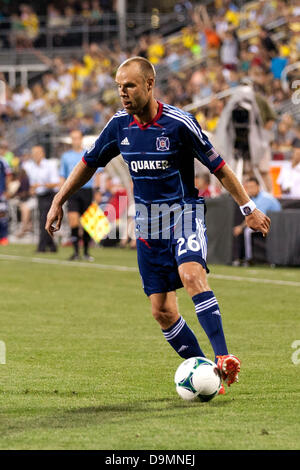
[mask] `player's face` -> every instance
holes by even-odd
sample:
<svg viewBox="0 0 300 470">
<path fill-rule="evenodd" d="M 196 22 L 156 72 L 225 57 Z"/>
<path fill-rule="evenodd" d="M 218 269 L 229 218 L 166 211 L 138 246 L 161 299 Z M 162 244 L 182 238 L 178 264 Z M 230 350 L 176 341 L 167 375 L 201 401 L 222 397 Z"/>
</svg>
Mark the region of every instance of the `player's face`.
<svg viewBox="0 0 300 470">
<path fill-rule="evenodd" d="M 143 110 L 149 101 L 150 100 L 153 82 L 153 78 L 146 79 L 140 69 L 138 64 L 134 63 L 120 68 L 116 75 L 116 81 L 122 105 L 129 114 L 135 114 L 139 115 Z"/>
</svg>

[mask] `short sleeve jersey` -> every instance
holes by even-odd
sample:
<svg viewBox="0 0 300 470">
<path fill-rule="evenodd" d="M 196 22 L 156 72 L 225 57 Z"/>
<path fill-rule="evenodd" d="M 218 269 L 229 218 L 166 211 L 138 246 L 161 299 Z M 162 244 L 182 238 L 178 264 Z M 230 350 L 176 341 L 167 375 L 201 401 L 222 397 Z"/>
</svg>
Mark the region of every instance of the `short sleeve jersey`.
<svg viewBox="0 0 300 470">
<path fill-rule="evenodd" d="M 171 205 L 175 203 L 182 205 L 194 202 L 202 203 L 198 196 L 198 192 L 194 185 L 194 158 L 198 159 L 213 174 L 226 163 L 216 151 L 201 128 L 194 116 L 175 107 L 158 102 L 158 111 L 153 120 L 145 124 L 141 124 L 124 110 L 117 112 L 109 121 L 93 145 L 83 156 L 83 162 L 90 167 L 103 167 L 114 157 L 121 153 L 128 167 L 133 182 L 135 203 L 148 205 L 165 203 Z"/>
<path fill-rule="evenodd" d="M 81 160 L 85 152 L 84 150 L 80 151 L 81 152 L 76 152 L 72 150 L 69 150 L 62 154 L 60 168 L 60 172 L 59 172 L 61 177 L 67 179 L 69 175 L 78 162 Z M 92 180 L 90 180 L 82 187 L 85 188 L 92 188 L 93 184 Z"/>
</svg>

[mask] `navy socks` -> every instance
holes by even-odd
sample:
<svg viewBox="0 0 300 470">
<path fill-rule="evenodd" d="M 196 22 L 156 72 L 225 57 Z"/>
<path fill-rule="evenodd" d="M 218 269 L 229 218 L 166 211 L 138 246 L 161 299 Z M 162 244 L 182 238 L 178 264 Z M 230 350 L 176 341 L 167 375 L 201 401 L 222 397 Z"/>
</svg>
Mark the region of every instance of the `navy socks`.
<svg viewBox="0 0 300 470">
<path fill-rule="evenodd" d="M 197 316 L 200 323 L 202 327 L 207 335 L 214 350 L 215 356 L 220 355 L 227 355 L 228 353 L 224 334 L 223 329 L 221 316 L 219 308 L 218 303 L 214 295 L 213 291 L 207 291 L 196 295 L 192 297 L 194 303 Z"/>
<path fill-rule="evenodd" d="M 200 324 L 205 332 L 213 348 L 215 356 L 223 355 L 227 355 L 228 353 L 226 342 L 223 330 L 221 315 L 217 301 L 214 295 L 213 291 L 206 291 L 192 297 L 195 306 L 195 310 Z M 197 339 L 193 331 L 189 328 L 182 316 L 169 328 L 162 331 L 166 339 L 173 348 L 182 358 L 187 359 L 191 357 L 199 356 L 206 357 L 200 347 Z"/>
<path fill-rule="evenodd" d="M 162 331 L 165 337 L 169 343 L 173 348 L 182 358 L 187 359 L 191 357 L 200 356 L 205 357 L 205 356 L 200 347 L 197 339 L 192 330 L 188 326 L 182 316 L 169 328 Z"/>
</svg>

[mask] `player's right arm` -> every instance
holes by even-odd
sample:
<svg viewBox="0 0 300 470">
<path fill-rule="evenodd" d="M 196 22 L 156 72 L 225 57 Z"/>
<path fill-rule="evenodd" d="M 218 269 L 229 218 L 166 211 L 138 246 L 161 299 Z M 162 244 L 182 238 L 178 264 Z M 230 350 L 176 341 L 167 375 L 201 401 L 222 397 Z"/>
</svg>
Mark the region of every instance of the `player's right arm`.
<svg viewBox="0 0 300 470">
<path fill-rule="evenodd" d="M 113 117 L 105 127 L 93 145 L 85 154 L 82 159 L 74 168 L 68 177 L 64 182 L 59 191 L 54 198 L 52 204 L 48 213 L 45 228 L 49 235 L 53 237 L 54 233 L 60 229 L 63 216 L 63 204 L 67 201 L 69 197 L 82 187 L 94 174 L 98 167 L 103 167 L 113 158 L 119 154 L 119 149 L 117 141 L 117 133 L 118 131 L 116 123 L 117 120 Z"/>
</svg>

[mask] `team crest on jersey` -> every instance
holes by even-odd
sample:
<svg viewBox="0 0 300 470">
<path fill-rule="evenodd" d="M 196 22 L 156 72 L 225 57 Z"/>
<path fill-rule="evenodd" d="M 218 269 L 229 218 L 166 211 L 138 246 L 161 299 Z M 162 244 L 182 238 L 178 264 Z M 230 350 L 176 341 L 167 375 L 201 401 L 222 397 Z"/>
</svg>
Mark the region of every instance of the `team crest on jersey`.
<svg viewBox="0 0 300 470">
<path fill-rule="evenodd" d="M 170 142 L 168 137 L 164 137 L 160 136 L 162 137 L 157 137 L 156 142 L 156 149 L 160 151 L 165 151 L 169 150 L 170 146 Z"/>
</svg>

